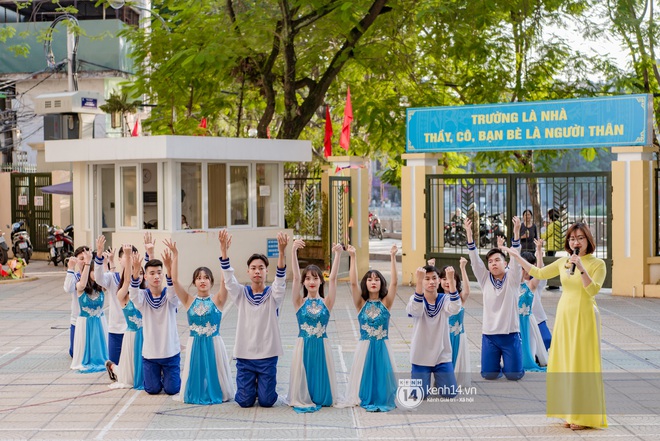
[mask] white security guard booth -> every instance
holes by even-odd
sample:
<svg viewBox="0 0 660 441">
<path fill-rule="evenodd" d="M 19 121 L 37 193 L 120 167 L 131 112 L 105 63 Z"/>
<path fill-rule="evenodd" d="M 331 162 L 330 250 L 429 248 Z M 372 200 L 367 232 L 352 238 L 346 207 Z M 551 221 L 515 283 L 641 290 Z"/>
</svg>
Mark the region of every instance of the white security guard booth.
<svg viewBox="0 0 660 441">
<path fill-rule="evenodd" d="M 219 276 L 219 245 L 217 239 L 219 229 L 227 228 L 233 237 L 229 254 L 240 281 L 246 281 L 246 260 L 254 252 L 262 253 L 272 259 L 268 279 L 274 278 L 277 250 L 277 233 L 284 229 L 284 195 L 283 162 L 307 162 L 311 160 L 311 143 L 307 141 L 178 136 L 144 137 L 46 141 L 46 162 L 71 162 L 73 166 L 73 193 L 75 244 L 94 247 L 96 237 L 103 233 L 111 246 L 116 248 L 128 242 L 144 253 L 143 236 L 148 231 L 157 241 L 155 254 L 158 259 L 164 249 L 163 240 L 171 238 L 179 247 L 181 279 L 186 284 L 196 266 L 207 266 Z"/>
</svg>

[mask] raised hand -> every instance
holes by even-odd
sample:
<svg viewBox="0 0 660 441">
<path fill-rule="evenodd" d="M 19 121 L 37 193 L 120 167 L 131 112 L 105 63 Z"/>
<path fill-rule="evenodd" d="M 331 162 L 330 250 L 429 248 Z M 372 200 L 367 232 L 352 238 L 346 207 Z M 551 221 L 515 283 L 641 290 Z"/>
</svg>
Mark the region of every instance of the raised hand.
<svg viewBox="0 0 660 441">
<path fill-rule="evenodd" d="M 431 266 L 435 266 L 436 260 L 435 258 L 432 258 L 427 260 L 427 265 Z"/>
<path fill-rule="evenodd" d="M 152 234 L 150 232 L 146 232 L 144 235 L 144 244 L 146 253 L 150 256 L 154 256 L 155 243 L 155 239 L 152 238 Z"/>
<path fill-rule="evenodd" d="M 281 255 L 282 254 L 283 254 L 289 241 L 289 237 L 286 233 L 282 232 L 279 232 L 277 236 L 278 242 L 278 249 Z"/>
<path fill-rule="evenodd" d="M 168 247 L 168 249 L 165 249 L 162 254 L 161 257 L 167 274 L 171 276 L 172 272 L 173 252 L 172 254 L 171 248 Z M 166 241 L 166 245 L 168 245 L 168 244 Z"/>
<path fill-rule="evenodd" d="M 501 249 L 506 245 L 506 241 L 504 237 L 502 236 L 497 236 L 497 247 Z"/>
<path fill-rule="evenodd" d="M 83 251 L 83 258 L 84 264 L 85 264 L 89 265 L 92 259 L 92 254 L 90 250 L 85 250 L 87 251 Z"/>
<path fill-rule="evenodd" d="M 449 292 L 455 292 L 456 290 L 456 286 L 455 271 L 453 267 L 454 266 L 447 266 L 445 269 L 445 273 L 447 278 L 449 282 Z"/>
<path fill-rule="evenodd" d="M 393 244 L 390 250 L 390 254 L 391 256 L 395 256 L 397 254 L 398 250 L 398 248 L 396 244 Z"/>
<path fill-rule="evenodd" d="M 221 254 L 222 258 L 226 258 L 227 254 L 227 249 L 228 251 L 230 240 L 231 242 L 231 237 L 226 229 L 221 229 L 218 233 L 218 239 L 220 244 Z"/>
<path fill-rule="evenodd" d="M 418 282 L 420 282 L 425 278 L 426 274 L 427 274 L 425 269 L 422 267 L 418 267 L 416 270 L 416 275 Z"/>
<path fill-rule="evenodd" d="M 514 234 L 513 239 L 515 240 L 519 240 L 520 236 L 521 222 L 520 218 L 518 216 L 514 216 L 512 219 L 513 225 L 513 230 Z"/>
<path fill-rule="evenodd" d="M 74 257 L 72 257 L 68 259 L 67 264 L 67 269 L 73 271 L 75 268 L 78 261 L 78 259 Z"/>
<path fill-rule="evenodd" d="M 133 277 L 137 279 L 140 275 L 140 271 L 142 267 L 142 265 L 143 257 L 138 254 L 138 252 L 132 252 L 132 269 Z"/>
<path fill-rule="evenodd" d="M 543 249 L 544 241 L 543 239 L 534 239 L 534 243 L 536 247 L 537 250 L 541 250 Z"/>
<path fill-rule="evenodd" d="M 349 244 L 346 248 L 346 250 L 351 258 L 355 258 L 356 254 L 356 250 L 355 247 Z"/>
<path fill-rule="evenodd" d="M 469 243 L 473 242 L 473 241 L 472 220 L 468 217 L 467 216 L 464 222 L 464 230 L 465 228 L 467 242 Z"/>
<path fill-rule="evenodd" d="M 343 251 L 344 249 L 341 243 L 336 243 L 332 246 L 332 250 L 335 254 L 339 254 L 340 255 Z"/>
<path fill-rule="evenodd" d="M 459 266 L 461 270 L 464 270 L 466 268 L 468 261 L 465 257 L 461 257 L 459 262 Z"/>
<path fill-rule="evenodd" d="M 178 256 L 178 250 L 176 246 L 176 242 L 174 242 L 170 239 L 164 239 L 163 242 L 167 248 L 167 250 L 165 250 L 172 254 L 171 255 L 172 258 L 177 258 Z"/>
<path fill-rule="evenodd" d="M 115 250 L 116 249 L 112 248 L 106 251 L 107 255 L 108 256 L 105 256 L 109 263 L 110 267 L 110 268 L 114 268 L 114 262 Z"/>
<path fill-rule="evenodd" d="M 103 256 L 103 253 L 106 242 L 106 239 L 104 235 L 100 235 L 96 240 L 96 252 L 99 257 Z"/>
<path fill-rule="evenodd" d="M 304 248 L 306 246 L 305 242 L 301 239 L 297 239 L 293 241 L 292 248 L 292 252 L 295 253 L 300 249 Z"/>
<path fill-rule="evenodd" d="M 133 248 L 131 244 L 123 244 L 122 247 L 122 252 L 123 250 L 122 257 L 123 261 L 124 261 L 123 265 L 127 267 L 131 265 L 132 247 Z"/>
</svg>

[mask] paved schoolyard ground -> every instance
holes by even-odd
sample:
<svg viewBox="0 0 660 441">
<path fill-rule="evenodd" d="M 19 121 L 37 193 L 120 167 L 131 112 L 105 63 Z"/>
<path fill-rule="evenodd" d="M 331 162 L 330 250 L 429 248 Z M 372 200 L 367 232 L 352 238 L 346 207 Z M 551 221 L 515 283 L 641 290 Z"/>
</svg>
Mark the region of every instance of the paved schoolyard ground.
<svg viewBox="0 0 660 441">
<path fill-rule="evenodd" d="M 453 403 L 425 403 L 413 411 L 397 410 L 387 413 L 368 413 L 360 408 L 325 408 L 315 414 L 298 414 L 281 403 L 272 408 L 242 409 L 232 402 L 211 406 L 195 406 L 178 402 L 165 395 L 151 396 L 141 391 L 108 389 L 109 381 L 105 373 L 81 374 L 69 370 L 69 297 L 61 291 L 65 270 L 34 261 L 27 272 L 39 280 L 15 284 L 0 284 L 0 439 L 132 440 L 143 439 L 199 440 L 204 439 L 310 439 L 315 440 L 338 439 L 445 439 L 468 440 L 489 439 L 542 440 L 547 439 L 660 440 L 660 300 L 615 297 L 604 291 L 597 297 L 602 315 L 602 345 L 610 428 L 603 430 L 573 431 L 561 427 L 560 421 L 545 417 L 545 374 L 529 374 L 517 384 L 503 380 L 487 382 L 478 377 L 482 296 L 472 283 L 473 293 L 466 305 L 466 329 L 470 344 L 474 385 Z M 344 391 L 358 335 L 356 316 L 350 297 L 348 282 L 340 282 L 337 301 L 328 331 L 332 343 L 340 394 Z M 412 325 L 404 310 L 413 288 L 401 285 L 394 306 L 389 336 L 402 379 L 410 370 L 409 349 Z M 278 364 L 278 393 L 286 395 L 292 350 L 297 331 L 293 308 L 288 295 L 279 317 L 285 354 Z M 229 352 L 233 349 L 236 317 L 230 306 L 223 316 L 221 332 Z M 547 292 L 543 300 L 551 325 L 560 292 Z M 178 317 L 181 342 L 185 344 L 187 332 L 185 314 L 180 310 Z M 373 260 L 373 265 L 388 275 L 388 262 Z"/>
</svg>

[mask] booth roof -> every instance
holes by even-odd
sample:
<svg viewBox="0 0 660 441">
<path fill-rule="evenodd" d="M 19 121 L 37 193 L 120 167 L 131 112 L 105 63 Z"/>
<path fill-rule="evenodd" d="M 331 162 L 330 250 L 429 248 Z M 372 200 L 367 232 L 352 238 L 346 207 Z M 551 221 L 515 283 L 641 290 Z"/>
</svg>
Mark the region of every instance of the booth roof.
<svg viewBox="0 0 660 441">
<path fill-rule="evenodd" d="M 119 161 L 134 162 L 151 162 L 169 159 L 195 161 L 207 160 L 214 161 L 284 162 L 309 162 L 312 158 L 312 150 L 311 141 L 243 138 L 230 138 L 195 136 L 154 136 L 150 137 L 106 138 L 45 141 L 45 162 L 115 162 Z"/>
</svg>

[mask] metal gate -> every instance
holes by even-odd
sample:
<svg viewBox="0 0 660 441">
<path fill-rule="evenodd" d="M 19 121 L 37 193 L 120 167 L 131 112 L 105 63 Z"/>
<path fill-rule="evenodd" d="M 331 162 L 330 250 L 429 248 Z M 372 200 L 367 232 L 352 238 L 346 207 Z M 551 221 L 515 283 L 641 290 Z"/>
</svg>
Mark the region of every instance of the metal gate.
<svg viewBox="0 0 660 441">
<path fill-rule="evenodd" d="M 439 265 L 450 264 L 456 266 L 461 255 L 467 254 L 464 237 L 463 220 L 468 216 L 473 222 L 473 235 L 481 254 L 496 246 L 496 235 L 503 235 L 510 239 L 513 215 L 521 216 L 526 209 L 532 211 L 534 223 L 540 234 L 549 222 L 554 221 L 556 226 L 554 239 L 562 250 L 566 231 L 573 222 L 582 221 L 589 226 L 596 242 L 594 256 L 605 260 L 608 270 L 604 286 L 611 287 L 611 266 L 612 262 L 611 243 L 611 174 L 607 172 L 539 174 L 482 174 L 460 175 L 426 175 L 426 217 L 427 239 L 426 254 L 428 258 L 434 257 Z M 546 257 L 547 264 L 557 257 Z M 557 251 L 558 256 L 564 255 L 566 251 Z"/>
<path fill-rule="evenodd" d="M 352 227 L 351 222 L 352 218 L 351 201 L 351 177 L 329 176 L 329 192 L 328 211 L 329 225 L 330 255 L 328 261 L 332 263 L 334 255 L 331 250 L 332 244 L 337 243 L 341 243 L 345 246 L 352 243 Z M 346 258 L 341 260 L 341 264 L 338 271 L 339 277 L 344 277 L 348 275 L 350 259 Z"/>
<path fill-rule="evenodd" d="M 43 227 L 39 227 L 40 224 L 52 225 L 52 196 L 41 192 L 41 187 L 47 186 L 51 185 L 51 174 L 47 173 L 24 174 L 20 173 L 11 175 L 11 195 L 12 223 L 21 220 L 25 221 L 26 227 L 31 240 L 34 251 L 47 251 L 47 229 Z"/>
</svg>

